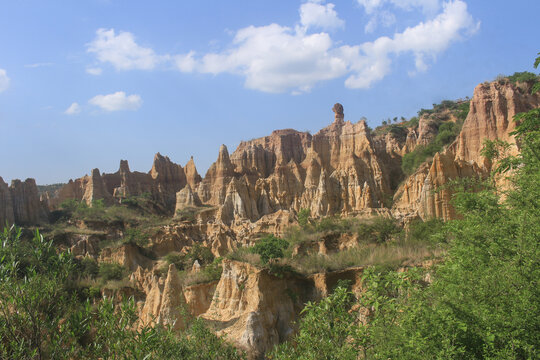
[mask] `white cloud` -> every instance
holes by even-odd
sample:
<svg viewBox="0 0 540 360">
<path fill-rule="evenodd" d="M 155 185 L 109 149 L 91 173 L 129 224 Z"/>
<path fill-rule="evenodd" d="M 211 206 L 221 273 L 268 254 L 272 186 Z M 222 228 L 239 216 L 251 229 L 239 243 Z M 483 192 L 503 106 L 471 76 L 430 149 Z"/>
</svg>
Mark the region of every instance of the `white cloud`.
<svg viewBox="0 0 540 360">
<path fill-rule="evenodd" d="M 100 62 L 112 64 L 117 70 L 127 70 L 136 69 L 149 70 L 153 69 L 161 62 L 167 59 L 167 56 L 158 56 L 153 49 L 139 46 L 135 41 L 133 34 L 126 32 L 120 32 L 116 34 L 114 29 L 105 29 L 101 28 L 96 31 L 96 37 L 91 43 L 87 44 L 87 51 L 96 54 L 97 58 Z"/>
<path fill-rule="evenodd" d="M 335 5 L 331 3 L 325 5 L 318 1 L 311 0 L 301 5 L 300 10 L 300 23 L 307 29 L 311 27 L 329 30 L 339 28 L 343 28 L 345 23 L 342 19 L 339 18 L 337 13 L 334 9 Z"/>
<path fill-rule="evenodd" d="M 102 69 L 98 67 L 88 67 L 87 69 L 86 67 L 86 72 L 89 74 L 93 75 L 98 76 L 102 74 Z"/>
<path fill-rule="evenodd" d="M 366 25 L 364 29 L 366 33 L 372 33 L 377 27 L 380 24 L 385 27 L 388 27 L 392 25 L 396 22 L 396 18 L 394 14 L 390 12 L 386 11 L 381 11 L 372 16 Z"/>
<path fill-rule="evenodd" d="M 298 22 L 292 26 L 284 26 L 276 23 L 264 26 L 249 26 L 236 31 L 232 41 L 224 50 L 197 55 L 194 51 L 176 55 L 157 55 L 153 49 L 139 46 L 130 32 L 116 34 L 114 30 L 98 29 L 96 39 L 88 45 L 88 51 L 95 54 L 100 62 L 107 62 L 121 70 L 138 69 L 151 70 L 161 63 L 173 64 L 177 70 L 187 73 L 209 73 L 213 74 L 228 73 L 244 77 L 246 88 L 272 93 L 289 92 L 295 94 L 309 91 L 320 82 L 346 76 L 345 86 L 349 88 L 367 88 L 387 75 L 392 71 L 392 63 L 400 56 L 412 55 L 416 65 L 410 74 L 427 70 L 432 62 L 453 43 L 474 33 L 479 26 L 468 12 L 465 0 L 451 0 L 441 3 L 437 0 L 357 0 L 371 17 L 365 28 L 366 32 L 370 32 L 380 25 L 388 27 L 397 22 L 396 16 L 388 10 L 388 6 L 402 9 L 422 11 L 426 16 L 426 20 L 390 36 L 382 36 L 372 41 L 359 44 L 336 44 L 325 30 L 334 29 L 344 26 L 344 21 L 340 19 L 332 3 L 327 3 L 323 0 L 309 0 L 300 5 Z M 109 111 L 137 108 L 140 104 L 140 97 L 130 100 L 121 92 L 92 99 L 93 103 Z M 88 72 L 100 73 L 101 68 L 88 68 Z"/>
<path fill-rule="evenodd" d="M 209 53 L 196 59 L 193 52 L 176 58 L 177 68 L 182 72 L 229 73 L 245 76 L 245 87 L 266 92 L 280 92 L 289 91 L 295 94 L 308 91 L 319 82 L 349 75 L 344 84 L 350 88 L 367 88 L 391 72 L 393 55 L 413 54 L 415 61 L 415 71 L 425 71 L 428 67 L 427 60 L 433 59 L 456 41 L 474 32 L 479 26 L 468 12 L 466 4 L 460 0 L 454 0 L 443 4 L 443 12 L 430 20 L 408 28 L 392 37 L 381 37 L 372 42 L 355 45 L 336 46 L 328 33 L 323 32 L 310 34 L 302 27 L 291 28 L 275 24 L 260 27 L 250 26 L 237 31 L 232 43 L 227 50 L 216 53 Z M 391 13 L 380 19 L 383 24 L 390 24 L 396 20 Z M 400 5 L 420 3 L 420 1 L 405 0 Z M 371 0 L 370 6 L 378 6 L 381 1 Z M 321 1 L 302 4 L 320 5 Z M 430 1 L 426 0 L 424 6 L 428 6 Z"/>
<path fill-rule="evenodd" d="M 365 26 L 365 33 L 372 33 L 378 26 L 379 24 L 386 27 L 395 23 L 395 15 L 389 10 L 393 7 L 401 10 L 408 11 L 421 10 L 423 14 L 429 17 L 433 17 L 440 8 L 441 5 L 440 0 L 357 0 L 358 4 L 362 6 L 367 14 L 371 16 L 368 22 Z"/>
<path fill-rule="evenodd" d="M 104 95 L 98 95 L 89 100 L 90 104 L 97 106 L 106 111 L 134 110 L 137 110 L 142 104 L 142 98 L 138 95 L 132 95 L 126 96 L 126 93 L 122 91 L 119 91 L 112 94 Z"/>
<path fill-rule="evenodd" d="M 205 55 L 197 65 L 196 69 L 201 72 L 217 74 L 227 72 L 246 76 L 245 87 L 255 89 L 267 92 L 300 91 L 308 91 L 319 81 L 332 79 L 344 75 L 348 69 L 345 62 L 331 53 L 333 44 L 329 35 L 325 33 L 305 34 L 304 32 L 275 24 L 266 26 L 258 27 L 251 26 L 238 31 L 234 39 L 232 48 L 222 53 L 212 53 Z"/>
<path fill-rule="evenodd" d="M 79 104 L 77 102 L 73 102 L 64 112 L 64 114 L 69 115 L 75 115 L 80 113 L 81 112 L 81 108 Z"/>
<path fill-rule="evenodd" d="M 178 69 L 183 72 L 192 72 L 195 70 L 196 62 L 194 58 L 195 52 L 191 50 L 188 54 L 184 55 L 178 55 L 174 56 L 174 60 Z"/>
<path fill-rule="evenodd" d="M 8 78 L 6 70 L 2 69 L 0 69 L 0 92 L 2 92 L 6 90 L 9 86 L 10 82 L 9 76 Z"/>
<path fill-rule="evenodd" d="M 381 6 L 381 4 L 385 1 L 383 0 L 357 0 L 359 4 L 365 8 L 366 13 L 370 14 L 376 9 Z"/>
<path fill-rule="evenodd" d="M 372 42 L 368 42 L 361 45 L 344 49 L 346 56 L 350 59 L 351 69 L 355 72 L 346 80 L 345 85 L 350 88 L 367 88 L 374 82 L 382 79 L 391 71 L 391 65 L 390 54 L 400 55 L 404 53 L 412 53 L 415 58 L 416 71 L 425 71 L 428 66 L 425 61 L 426 58 L 434 58 L 449 47 L 451 43 L 461 39 L 465 35 L 470 35 L 478 29 L 479 25 L 467 11 L 467 5 L 462 1 L 456 0 L 443 4 L 443 12 L 431 20 L 406 29 L 401 33 L 395 34 L 393 38 L 381 37 Z"/>
</svg>

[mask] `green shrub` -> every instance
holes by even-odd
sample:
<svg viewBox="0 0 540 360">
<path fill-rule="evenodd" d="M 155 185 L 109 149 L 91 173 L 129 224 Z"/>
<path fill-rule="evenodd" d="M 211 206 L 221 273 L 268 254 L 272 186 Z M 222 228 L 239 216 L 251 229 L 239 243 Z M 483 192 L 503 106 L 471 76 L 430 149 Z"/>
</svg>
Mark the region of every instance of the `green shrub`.
<svg viewBox="0 0 540 360">
<path fill-rule="evenodd" d="M 187 255 L 176 252 L 171 252 L 165 256 L 165 260 L 166 260 L 168 264 L 174 264 L 175 266 L 178 270 L 182 270 L 186 269 L 186 256 Z"/>
<path fill-rule="evenodd" d="M 203 246 L 199 243 L 195 243 L 189 251 L 186 256 L 186 260 L 190 261 L 192 265 L 196 259 L 201 265 L 211 264 L 214 259 L 214 255 L 208 247 Z"/>
<path fill-rule="evenodd" d="M 176 213 L 177 218 L 181 221 L 192 222 L 196 221 L 196 214 L 198 213 L 198 209 L 194 207 L 186 207 L 186 208 L 178 210 Z"/>
<path fill-rule="evenodd" d="M 123 242 L 129 244 L 134 244 L 140 246 L 138 247 L 143 247 L 147 245 L 148 243 L 148 235 L 140 230 L 141 229 L 133 228 L 129 228 L 124 231 L 124 235 Z"/>
<path fill-rule="evenodd" d="M 369 242 L 382 243 L 386 242 L 392 238 L 392 236 L 399 234 L 402 232 L 401 228 L 397 225 L 394 219 L 381 217 L 377 217 L 369 222 L 359 224 L 357 232 L 360 239 Z"/>
<path fill-rule="evenodd" d="M 443 240 L 440 236 L 442 233 L 444 222 L 440 219 L 435 218 L 424 221 L 420 219 L 411 222 L 407 234 L 407 240 L 414 242 L 439 242 Z"/>
<path fill-rule="evenodd" d="M 59 205 L 60 209 L 64 210 L 71 214 L 79 207 L 80 203 L 80 202 L 74 199 L 68 199 L 64 201 Z"/>
<path fill-rule="evenodd" d="M 256 242 L 256 243 L 251 249 L 252 252 L 260 255 L 261 261 L 265 264 L 275 261 L 275 260 L 284 256 L 284 250 L 288 248 L 289 243 L 287 241 L 272 235 L 267 235 Z"/>
<path fill-rule="evenodd" d="M 509 81 L 513 83 L 522 82 L 527 82 L 538 81 L 538 77 L 536 74 L 526 71 L 522 72 L 516 72 L 512 75 L 508 77 Z"/>
<path fill-rule="evenodd" d="M 89 256 L 85 256 L 80 262 L 80 268 L 81 276 L 84 277 L 89 277 L 93 279 L 96 278 L 99 273 L 99 267 L 97 261 L 93 258 Z"/>
<path fill-rule="evenodd" d="M 106 281 L 115 280 L 119 280 L 123 279 L 126 274 L 126 269 L 122 266 L 118 264 L 114 263 L 99 263 L 99 269 L 98 273 L 101 278 Z"/>
<path fill-rule="evenodd" d="M 304 208 L 298 212 L 298 222 L 300 226 L 304 229 L 306 229 L 309 224 L 309 220 L 311 213 L 312 212 L 308 209 Z"/>
<path fill-rule="evenodd" d="M 195 284 L 212 282 L 220 279 L 223 270 L 222 265 L 222 258 L 216 258 L 213 262 L 204 266 L 197 272 L 184 272 L 184 276 L 183 283 L 188 286 Z"/>
</svg>

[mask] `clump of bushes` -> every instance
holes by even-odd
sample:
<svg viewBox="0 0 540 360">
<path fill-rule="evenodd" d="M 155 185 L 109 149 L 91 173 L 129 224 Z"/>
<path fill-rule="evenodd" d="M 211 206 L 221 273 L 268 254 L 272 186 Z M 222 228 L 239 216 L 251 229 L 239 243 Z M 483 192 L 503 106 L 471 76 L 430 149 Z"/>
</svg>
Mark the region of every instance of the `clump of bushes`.
<svg viewBox="0 0 540 360">
<path fill-rule="evenodd" d="M 288 248 L 289 244 L 286 240 L 277 237 L 273 235 L 267 235 L 256 242 L 256 243 L 251 249 L 252 252 L 259 255 L 261 260 L 264 265 L 275 262 L 278 259 L 284 257 L 284 250 Z"/>
<path fill-rule="evenodd" d="M 87 277 L 93 279 L 94 279 L 98 276 L 99 272 L 99 266 L 97 262 L 94 258 L 87 256 L 86 255 L 78 264 L 78 269 L 81 276 L 82 278 Z"/>
<path fill-rule="evenodd" d="M 195 222 L 196 218 L 196 215 L 202 210 L 201 208 L 193 207 L 188 207 L 181 209 L 177 210 L 176 215 L 176 216 L 180 221 L 191 222 Z"/>
<path fill-rule="evenodd" d="M 121 280 L 125 277 L 127 273 L 126 269 L 122 266 L 118 264 L 114 263 L 100 263 L 99 266 L 98 275 L 105 281 L 117 280 Z"/>
<path fill-rule="evenodd" d="M 357 224 L 357 232 L 360 239 L 367 242 L 371 242 L 380 244 L 384 243 L 388 241 L 394 236 L 401 233 L 402 229 L 397 225 L 394 219 L 381 217 L 378 217 L 369 222 L 365 222 Z"/>
<path fill-rule="evenodd" d="M 453 142 L 461 129 L 461 125 L 453 122 L 444 122 L 439 126 L 438 133 L 434 141 L 427 145 L 419 145 L 411 152 L 404 155 L 402 159 L 402 169 L 405 174 L 408 175 L 412 174 L 419 166 L 429 158 L 434 156 L 437 152 L 441 151 L 443 147 Z"/>
<path fill-rule="evenodd" d="M 205 283 L 215 281 L 220 279 L 222 272 L 222 258 L 219 257 L 214 259 L 211 263 L 207 264 L 201 268 L 199 272 L 192 272 L 186 275 L 183 282 L 186 285 L 191 285 L 201 283 Z"/>
<path fill-rule="evenodd" d="M 124 231 L 124 235 L 123 242 L 127 244 L 133 244 L 142 247 L 146 246 L 148 243 L 148 235 L 137 228 L 129 228 Z"/>
<path fill-rule="evenodd" d="M 218 280 L 221 276 L 222 268 L 221 263 L 223 258 L 215 258 L 210 249 L 197 243 L 186 253 L 172 252 L 166 255 L 164 258 L 168 264 L 174 264 L 177 270 L 179 270 L 183 279 L 185 285 L 208 282 Z M 200 272 L 189 272 L 191 269 L 195 261 L 198 261 L 201 266 Z M 166 272 L 165 268 L 161 271 Z"/>
<path fill-rule="evenodd" d="M 533 73 L 526 71 L 522 72 L 515 72 L 514 74 L 507 77 L 510 82 L 516 84 L 514 83 L 523 82 L 536 82 L 539 80 L 539 76 Z"/>
</svg>

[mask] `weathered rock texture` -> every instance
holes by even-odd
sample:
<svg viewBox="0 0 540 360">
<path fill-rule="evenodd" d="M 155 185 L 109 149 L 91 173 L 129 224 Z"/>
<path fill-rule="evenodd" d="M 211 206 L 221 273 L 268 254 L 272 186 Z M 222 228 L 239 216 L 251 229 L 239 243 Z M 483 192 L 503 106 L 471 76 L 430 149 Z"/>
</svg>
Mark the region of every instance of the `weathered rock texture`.
<svg viewBox="0 0 540 360">
<path fill-rule="evenodd" d="M 446 219 L 453 219 L 457 216 L 450 203 L 452 192 L 447 188 L 434 192 L 450 180 L 460 178 L 477 176 L 482 177 L 488 175 L 492 165 L 480 153 L 485 140 L 501 139 L 513 145 L 509 154 L 516 154 L 519 150 L 519 145 L 510 134 L 515 128 L 513 117 L 518 113 L 540 107 L 540 94 L 531 95 L 529 87 L 524 83 L 517 86 L 506 83 L 493 82 L 481 84 L 476 87 L 470 105 L 470 111 L 456 140 L 444 151 L 435 155 L 431 164 L 425 163 L 400 186 L 394 197 L 394 213 L 403 216 L 417 215 L 424 219 L 435 217 Z"/>
<path fill-rule="evenodd" d="M 249 351 L 252 355 L 259 356 L 279 342 L 283 341 L 294 331 L 292 322 L 303 305 L 302 301 L 311 295 L 312 287 L 308 281 L 299 279 L 285 278 L 278 278 L 265 271 L 248 264 L 224 259 L 222 275 L 209 308 L 202 316 L 205 320 L 211 320 L 219 329 L 218 334 L 225 335 L 243 349 Z"/>
<path fill-rule="evenodd" d="M 22 225 L 33 225 L 43 223 L 48 220 L 48 205 L 46 201 L 42 201 L 39 196 L 37 187 L 34 179 L 27 179 L 23 182 L 19 180 L 13 180 L 9 188 L 0 176 L 0 229 L 4 227 L 6 224 L 10 225 L 14 223 Z"/>
<path fill-rule="evenodd" d="M 92 206 L 93 201 L 101 199 L 107 204 L 117 201 L 121 202 L 125 198 L 132 196 L 148 195 L 156 202 L 163 206 L 170 214 L 174 211 L 177 200 L 176 193 L 182 189 L 188 184 L 192 187 L 196 187 L 201 180 L 192 158 L 188 163 L 185 169 L 181 166 L 172 162 L 169 158 L 159 154 L 155 154 L 153 165 L 149 173 L 131 172 L 127 160 L 121 160 L 119 170 L 112 174 L 100 174 L 99 169 L 94 169 L 91 174 L 71 181 L 59 190 L 58 194 L 50 204 L 53 209 L 66 200 L 71 199 L 81 200 Z"/>
</svg>

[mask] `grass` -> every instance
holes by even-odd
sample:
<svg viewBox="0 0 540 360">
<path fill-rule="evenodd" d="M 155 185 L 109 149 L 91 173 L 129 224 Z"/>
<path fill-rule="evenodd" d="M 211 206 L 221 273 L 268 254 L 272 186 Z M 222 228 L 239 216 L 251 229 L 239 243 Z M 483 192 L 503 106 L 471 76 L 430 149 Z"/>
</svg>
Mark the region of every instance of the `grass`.
<svg viewBox="0 0 540 360">
<path fill-rule="evenodd" d="M 231 260 L 248 263 L 257 266 L 262 266 L 262 263 L 258 254 L 251 252 L 250 247 L 240 247 L 235 250 L 227 254 L 226 257 Z"/>
<path fill-rule="evenodd" d="M 382 265 L 394 267 L 416 264 L 426 259 L 438 257 L 444 253 L 443 247 L 438 245 L 445 243 L 443 238 L 433 238 L 433 233 L 439 231 L 443 225 L 441 220 L 431 220 L 424 222 L 420 220 L 412 222 L 407 233 L 397 226 L 394 219 L 379 217 L 368 219 L 329 217 L 316 221 L 308 221 L 303 228 L 299 226 L 290 227 L 285 233 L 284 239 L 290 243 L 284 257 L 272 263 L 273 266 L 292 272 L 307 275 L 322 272 L 337 271 L 352 267 L 375 265 Z M 314 250 L 303 255 L 292 256 L 293 248 L 300 245 L 317 242 L 330 235 L 342 236 L 342 233 L 358 240 L 355 246 L 348 249 L 339 251 L 331 251 L 326 255 L 320 254 Z M 253 253 L 250 248 L 242 247 L 226 255 L 228 259 L 249 263 L 258 267 L 272 269 L 261 261 L 260 256 Z"/>
<path fill-rule="evenodd" d="M 426 259 L 440 256 L 444 252 L 440 249 L 435 249 L 429 246 L 418 246 L 418 243 L 400 243 L 396 244 L 388 244 L 378 245 L 372 244 L 354 247 L 349 249 L 329 254 L 330 255 L 313 254 L 301 257 L 290 259 L 284 259 L 283 263 L 289 265 L 297 272 L 306 275 L 323 272 L 336 271 L 352 267 L 376 265 L 398 266 L 416 264 Z"/>
</svg>

